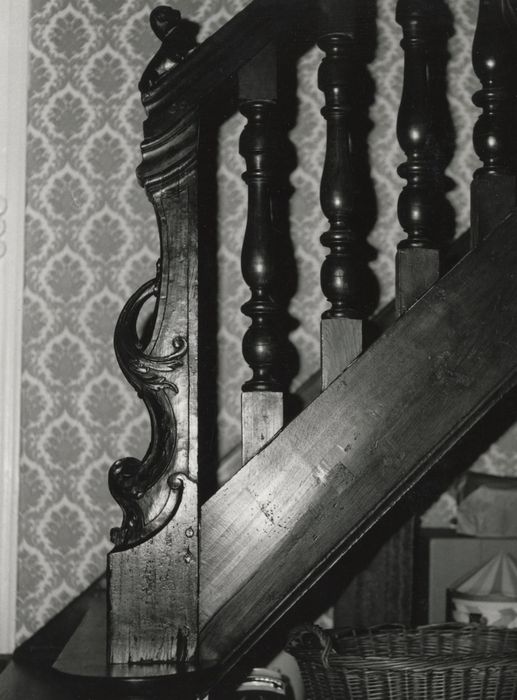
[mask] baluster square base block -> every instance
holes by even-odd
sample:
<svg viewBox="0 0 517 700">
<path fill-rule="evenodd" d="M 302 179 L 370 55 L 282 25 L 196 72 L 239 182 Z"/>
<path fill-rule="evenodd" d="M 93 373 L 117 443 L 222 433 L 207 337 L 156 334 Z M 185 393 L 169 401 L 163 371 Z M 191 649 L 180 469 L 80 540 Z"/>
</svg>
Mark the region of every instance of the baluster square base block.
<svg viewBox="0 0 517 700">
<path fill-rule="evenodd" d="M 243 392 L 241 401 L 242 431 L 242 463 L 244 464 L 256 454 L 279 432 L 283 425 L 283 392 L 263 391 Z"/>
<path fill-rule="evenodd" d="M 363 349 L 364 335 L 364 321 L 360 319 L 341 318 L 321 319 L 321 351 L 322 391 L 350 364 L 360 355 Z"/>
<path fill-rule="evenodd" d="M 396 312 L 398 316 L 404 314 L 440 277 L 440 267 L 439 250 L 435 248 L 407 248 L 398 250 L 396 256 Z"/>
</svg>

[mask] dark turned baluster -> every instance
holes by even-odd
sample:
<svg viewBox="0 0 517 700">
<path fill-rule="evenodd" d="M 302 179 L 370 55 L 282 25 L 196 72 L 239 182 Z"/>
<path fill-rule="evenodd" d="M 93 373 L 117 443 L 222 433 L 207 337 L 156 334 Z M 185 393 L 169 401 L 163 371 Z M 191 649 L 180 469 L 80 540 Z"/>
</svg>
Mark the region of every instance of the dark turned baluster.
<svg viewBox="0 0 517 700">
<path fill-rule="evenodd" d="M 321 269 L 321 289 L 332 306 L 322 315 L 321 330 L 321 357 L 323 389 L 361 353 L 363 342 L 363 321 L 365 314 L 362 285 L 366 264 L 362 244 L 353 223 L 354 203 L 356 194 L 353 177 L 350 148 L 351 138 L 349 120 L 353 102 L 354 66 L 356 59 L 356 46 L 354 37 L 355 3 L 327 0 L 321 3 L 318 46 L 325 52 L 318 74 L 318 85 L 326 97 L 322 113 L 327 123 L 327 142 L 320 194 L 322 209 L 330 224 L 330 229 L 321 236 L 321 243 L 330 249 Z"/>
<path fill-rule="evenodd" d="M 510 30 L 505 23 L 503 13 L 507 1 L 480 0 L 477 26 L 474 39 L 472 57 L 474 70 L 483 88 L 474 94 L 473 103 L 483 110 L 474 127 L 473 141 L 475 150 L 484 165 L 475 172 L 471 188 L 471 239 L 473 247 L 478 244 L 508 212 L 515 203 L 515 177 L 513 159 L 515 155 L 511 127 L 515 112 L 512 72 L 515 61 L 515 51 L 512 46 Z"/>
<path fill-rule="evenodd" d="M 408 237 L 399 243 L 396 258 L 396 310 L 400 316 L 439 278 L 439 254 L 436 238 L 439 232 L 434 230 L 436 212 L 439 207 L 440 188 L 437 169 L 439 168 L 437 147 L 429 102 L 428 59 L 427 55 L 432 35 L 435 7 L 426 0 L 398 0 L 396 18 L 403 30 L 403 38 L 401 44 L 405 54 L 403 88 L 397 126 L 398 140 L 408 160 L 398 168 L 398 174 L 408 181 L 399 197 L 398 216 L 402 228 Z"/>
<path fill-rule="evenodd" d="M 251 292 L 251 297 L 242 307 L 242 312 L 252 320 L 243 338 L 243 355 L 254 375 L 242 386 L 242 458 L 244 464 L 279 431 L 283 421 L 283 395 L 274 374 L 279 358 L 279 341 L 275 327 L 279 309 L 271 294 L 275 270 L 273 250 L 274 235 L 271 211 L 271 191 L 275 152 L 274 119 L 276 108 L 276 53 L 272 45 L 263 50 L 239 72 L 239 92 L 240 110 L 248 121 L 240 138 L 240 152 L 246 162 L 246 171 L 243 176 L 248 188 L 248 215 L 242 251 L 242 274 Z"/>
</svg>

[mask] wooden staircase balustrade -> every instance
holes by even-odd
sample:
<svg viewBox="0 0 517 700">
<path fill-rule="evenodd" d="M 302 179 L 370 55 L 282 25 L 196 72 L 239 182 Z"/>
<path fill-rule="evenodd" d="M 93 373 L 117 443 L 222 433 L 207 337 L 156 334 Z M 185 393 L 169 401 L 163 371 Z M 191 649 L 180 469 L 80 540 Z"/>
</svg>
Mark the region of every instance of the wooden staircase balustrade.
<svg viewBox="0 0 517 700">
<path fill-rule="evenodd" d="M 442 262 L 445 270 L 449 269 L 459 261 L 470 249 L 470 230 L 465 232 L 457 238 L 443 251 Z M 388 329 L 397 319 L 394 300 L 383 307 L 369 319 L 372 335 L 378 337 Z M 321 393 L 321 372 L 317 371 L 312 375 L 296 390 L 295 395 L 302 409 L 307 406 Z M 219 480 L 221 484 L 229 480 L 241 467 L 241 444 L 234 446 L 221 460 L 219 467 Z"/>
<path fill-rule="evenodd" d="M 325 52 L 318 74 L 318 85 L 325 95 L 325 105 L 321 112 L 327 123 L 327 138 L 320 196 L 322 209 L 331 227 L 321 237 L 321 244 L 331 249 L 321 268 L 321 288 L 331 307 L 323 313 L 321 323 L 321 365 L 322 389 L 326 388 L 363 350 L 364 319 L 367 315 L 363 290 L 367 269 L 364 243 L 360 239 L 353 220 L 355 201 L 358 193 L 352 170 L 350 116 L 353 104 L 357 56 L 355 35 L 356 3 L 350 0 L 346 4 L 335 0 L 327 0 L 320 5 L 318 46 Z"/>
<path fill-rule="evenodd" d="M 109 488 L 124 513 L 121 526 L 112 529 L 113 550 L 108 556 L 107 656 L 103 605 L 95 605 L 92 626 L 81 626 L 56 663 L 62 673 L 74 673 L 74 664 L 95 661 L 85 674 L 105 691 L 117 677 L 141 684 L 152 676 L 170 692 L 172 676 L 190 699 L 212 684 L 211 668 L 217 665 L 224 673 L 457 442 L 517 381 L 517 273 L 517 211 L 511 211 L 495 230 L 493 224 L 515 204 L 514 149 L 509 139 L 510 107 L 514 98 L 508 61 L 514 54 L 509 32 L 517 23 L 513 0 L 481 0 L 473 59 L 482 88 L 474 100 L 483 110 L 474 135 L 475 149 L 484 162 L 473 183 L 473 250 L 441 279 L 433 214 L 443 183 L 429 101 L 428 60 L 433 28 L 441 19 L 426 0 L 399 0 L 397 7 L 406 58 L 398 137 L 408 159 L 398 170 L 407 182 L 399 201 L 399 219 L 407 237 L 397 251 L 396 323 L 362 355 L 364 308 L 360 281 L 366 266 L 354 222 L 354 189 L 350 145 L 356 0 L 254 0 L 201 46 L 177 31 L 185 25 L 177 11 L 161 7 L 152 12 L 152 27 L 163 43 L 139 83 L 147 114 L 139 177 L 156 212 L 162 250 L 156 276 L 132 295 L 121 313 L 114 339 L 121 370 L 147 406 L 151 421 L 151 443 L 144 459 L 123 458 L 110 469 Z M 322 290 L 332 306 L 322 317 L 322 392 L 281 432 L 282 395 L 273 375 L 277 352 L 272 322 L 278 308 L 270 296 L 274 264 L 271 248 L 274 233 L 270 213 L 273 142 L 268 124 L 276 96 L 272 44 L 280 34 L 307 31 L 307 16 L 319 4 L 319 44 L 326 54 L 319 71 L 319 86 L 324 93 L 327 145 L 320 200 L 330 228 L 321 238 L 330 251 L 322 267 Z M 200 508 L 198 500 L 197 407 L 198 321 L 197 162 L 199 109 L 219 86 L 238 72 L 241 110 L 248 120 L 241 139 L 249 194 L 249 213 L 243 249 L 243 273 L 252 295 L 242 309 L 252 320 L 242 348 L 254 375 L 245 385 L 243 430 L 245 466 Z M 137 319 L 148 301 L 154 301 L 153 326 L 149 343 L 137 333 Z M 89 657 L 84 639 L 97 640 L 100 626 L 103 641 Z M 275 418 L 257 429 L 257 417 L 265 410 Z"/>
<path fill-rule="evenodd" d="M 240 138 L 240 151 L 246 162 L 247 169 L 243 177 L 248 187 L 248 213 L 242 251 L 242 274 L 251 291 L 251 297 L 242 307 L 242 312 L 252 320 L 244 336 L 242 345 L 244 358 L 252 370 L 253 376 L 242 387 L 242 427 L 241 436 L 243 465 L 282 428 L 283 421 L 283 396 L 278 379 L 275 374 L 278 370 L 280 346 L 277 326 L 279 307 L 274 298 L 273 286 L 276 272 L 275 249 L 275 235 L 272 218 L 272 191 L 277 148 L 275 122 L 277 108 L 276 63 L 276 51 L 274 45 L 268 45 L 239 72 L 239 94 L 240 110 L 248 121 Z"/>
<path fill-rule="evenodd" d="M 511 214 L 500 227 L 428 291 L 414 306 L 270 443 L 202 507 L 203 543 L 201 555 L 200 618 L 202 657 L 231 664 L 348 549 L 434 464 L 517 381 L 517 317 L 513 310 L 517 286 L 516 214 Z"/>
<path fill-rule="evenodd" d="M 479 11 L 472 52 L 473 68 L 483 87 L 473 97 L 474 104 L 483 109 L 474 127 L 473 141 L 475 150 L 483 165 L 476 171 L 471 187 L 471 229 L 472 245 L 477 245 L 481 239 L 489 233 L 496 222 L 501 220 L 515 203 L 516 180 L 515 175 L 516 144 L 512 128 L 516 117 L 514 65 L 517 59 L 515 40 L 517 33 L 517 24 L 510 0 L 501 0 L 500 4 L 487 0 L 479 0 Z"/>
<path fill-rule="evenodd" d="M 351 71 L 354 54 L 354 1 L 321 0 L 319 45 L 327 52 L 319 72 L 328 137 L 321 191 L 322 206 L 331 226 L 321 241 L 331 250 L 322 267 L 322 288 L 331 305 L 322 320 L 323 394 L 273 440 L 282 425 L 282 395 L 275 380 L 277 345 L 273 320 L 278 308 L 271 297 L 273 273 L 271 199 L 273 140 L 268 124 L 276 96 L 272 44 L 280 32 L 299 32 L 313 3 L 308 0 L 255 0 L 200 47 L 191 40 L 175 44 L 181 20 L 171 10 L 156 25 L 164 41 L 140 82 L 147 114 L 138 176 L 156 210 L 162 251 L 156 278 L 135 293 L 122 312 L 116 331 L 116 353 L 125 375 L 147 405 L 152 421 L 151 445 L 143 460 L 120 459 L 110 471 L 110 487 L 124 514 L 122 526 L 113 530 L 114 549 L 108 557 L 108 661 L 115 665 L 166 666 L 172 674 L 216 664 L 231 665 L 342 553 L 355 543 L 505 390 L 504 381 L 517 372 L 510 348 L 517 335 L 508 300 L 515 289 L 510 242 L 516 226 L 515 216 L 425 295 L 440 273 L 432 215 L 443 177 L 434 160 L 435 136 L 429 115 L 428 52 L 433 16 L 424 0 L 398 0 L 397 17 L 404 30 L 405 80 L 397 133 L 408 159 L 398 172 L 409 181 L 399 200 L 399 219 L 408 236 L 397 252 L 397 314 L 405 316 L 344 374 L 339 374 L 363 349 L 364 302 L 360 283 L 367 266 L 354 224 L 354 188 L 350 154 Z M 214 90 L 235 73 L 239 73 L 240 107 L 248 121 L 240 141 L 250 198 L 241 267 L 252 296 L 242 309 L 252 320 L 242 350 L 254 376 L 243 386 L 243 457 L 249 464 L 202 507 L 203 541 L 199 547 L 197 424 L 197 159 L 199 110 Z M 152 337 L 145 348 L 135 329 L 141 307 L 155 296 Z"/>
<path fill-rule="evenodd" d="M 215 89 L 270 44 L 279 32 L 296 32 L 309 3 L 304 0 L 255 0 L 200 46 L 194 44 L 191 32 L 186 39 L 178 30 L 185 24 L 177 12 L 160 6 L 152 12 L 151 26 L 163 43 L 139 81 L 147 114 L 138 176 L 155 209 L 160 234 L 161 254 L 156 277 L 131 296 L 120 316 L 115 335 L 117 357 L 124 374 L 146 404 L 151 418 L 151 443 L 144 459 L 126 458 L 117 461 L 110 470 L 110 490 L 123 511 L 122 527 L 112 529 L 114 548 L 108 556 L 108 657 L 110 664 L 166 665 L 170 674 L 184 671 L 188 664 L 196 664 L 198 647 L 199 525 L 197 431 L 198 292 L 197 267 L 197 162 L 199 107 Z M 136 331 L 137 320 L 144 303 L 156 296 L 151 342 L 145 348 Z"/>
</svg>

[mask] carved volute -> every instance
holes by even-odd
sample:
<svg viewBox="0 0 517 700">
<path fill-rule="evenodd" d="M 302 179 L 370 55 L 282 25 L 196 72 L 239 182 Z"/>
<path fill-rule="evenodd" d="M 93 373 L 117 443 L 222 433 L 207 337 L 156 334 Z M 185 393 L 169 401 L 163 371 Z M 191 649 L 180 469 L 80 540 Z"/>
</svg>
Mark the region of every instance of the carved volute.
<svg viewBox="0 0 517 700">
<path fill-rule="evenodd" d="M 243 277 L 251 292 L 251 298 L 242 307 L 242 312 L 252 320 L 243 338 L 243 356 L 253 372 L 253 377 L 243 385 L 243 391 L 277 391 L 279 387 L 273 372 L 278 363 L 279 343 L 275 326 L 278 306 L 272 296 L 272 287 L 275 271 L 275 263 L 273 251 L 274 235 L 271 211 L 271 189 L 275 149 L 274 128 L 275 103 L 263 100 L 241 102 L 240 110 L 248 121 L 240 138 L 240 153 L 245 158 L 247 169 L 243 176 L 248 188 L 248 213 L 242 251 L 242 271 Z"/>
<path fill-rule="evenodd" d="M 512 125 L 515 114 L 513 76 L 517 53 L 512 43 L 510 29 L 512 18 L 515 23 L 515 9 L 508 0 L 480 0 L 477 25 L 473 45 L 472 58 L 474 70 L 483 87 L 473 95 L 473 103 L 483 110 L 474 127 L 473 141 L 475 150 L 484 165 L 475 172 L 475 178 L 485 174 L 504 174 L 512 172 L 512 157 L 514 153 L 512 134 Z M 517 24 L 513 28 L 513 42 L 517 34 Z"/>
</svg>

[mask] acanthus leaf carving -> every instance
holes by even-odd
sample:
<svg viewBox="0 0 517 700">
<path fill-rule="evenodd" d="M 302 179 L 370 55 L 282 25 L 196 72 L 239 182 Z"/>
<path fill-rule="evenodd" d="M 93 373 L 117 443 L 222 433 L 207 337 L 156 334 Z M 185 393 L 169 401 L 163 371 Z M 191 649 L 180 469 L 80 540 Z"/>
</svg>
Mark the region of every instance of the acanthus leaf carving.
<svg viewBox="0 0 517 700">
<path fill-rule="evenodd" d="M 186 481 L 182 477 L 189 477 L 174 471 L 177 438 L 176 421 L 173 406 L 173 399 L 178 390 L 176 383 L 171 380 L 171 374 L 183 367 L 188 347 L 186 338 L 179 335 L 172 339 L 173 351 L 163 356 L 155 356 L 145 352 L 136 328 L 137 319 L 144 304 L 157 293 L 157 280 L 153 279 L 146 283 L 131 296 L 120 315 L 115 332 L 115 349 L 118 362 L 124 374 L 146 406 L 149 412 L 152 432 L 150 445 L 143 459 L 128 457 L 117 460 L 112 466 L 109 473 L 109 489 L 123 512 L 122 526 L 111 529 L 111 539 L 116 547 L 125 547 L 139 543 L 158 531 L 173 518 L 181 502 Z"/>
</svg>

